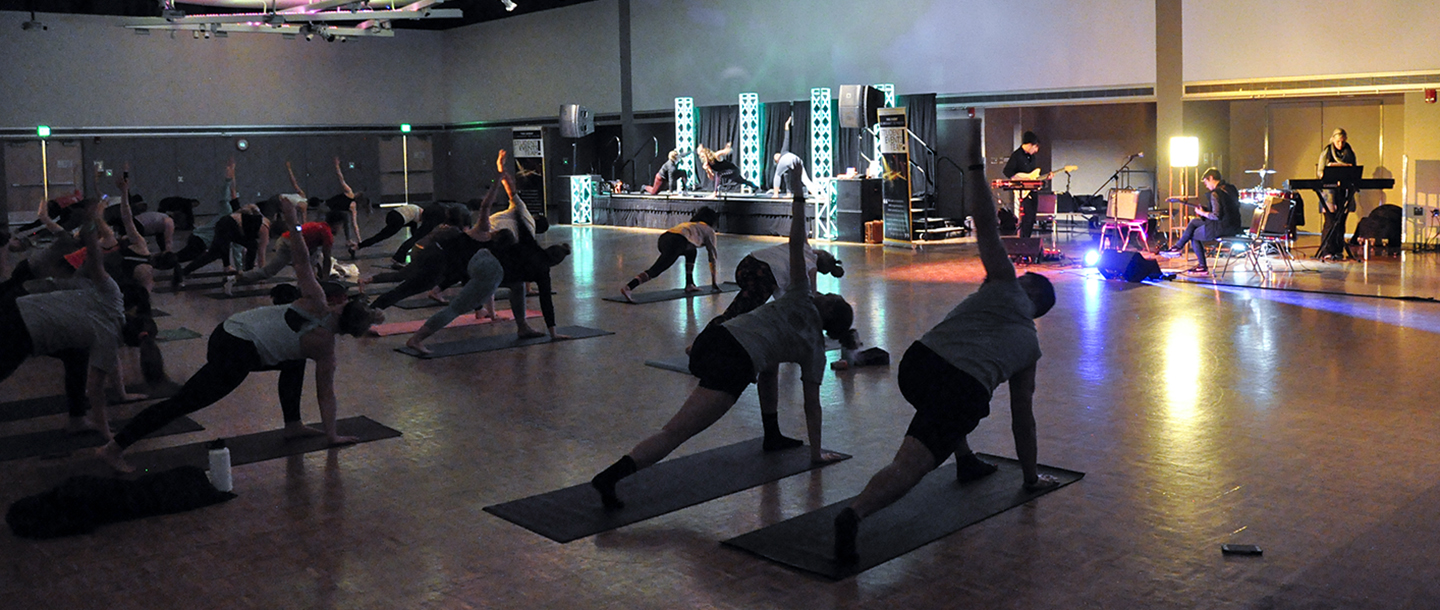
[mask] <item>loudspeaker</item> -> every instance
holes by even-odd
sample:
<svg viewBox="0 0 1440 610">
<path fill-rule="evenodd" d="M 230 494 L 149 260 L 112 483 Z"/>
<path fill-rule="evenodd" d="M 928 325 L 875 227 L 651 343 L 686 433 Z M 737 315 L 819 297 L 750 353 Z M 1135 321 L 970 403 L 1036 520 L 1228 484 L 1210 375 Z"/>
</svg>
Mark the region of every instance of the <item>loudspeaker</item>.
<svg viewBox="0 0 1440 610">
<path fill-rule="evenodd" d="M 1002 242 L 1009 257 L 1028 257 L 1035 261 L 1040 261 L 1043 254 L 1041 243 L 1041 238 L 1037 237 L 1024 238 L 1018 237 L 1002 237 Z"/>
<path fill-rule="evenodd" d="M 878 123 L 878 109 L 884 106 L 884 92 L 867 85 L 841 85 L 839 98 L 840 126 L 844 128 L 865 128 L 870 127 Z"/>
<path fill-rule="evenodd" d="M 588 108 L 574 104 L 560 105 L 559 120 L 561 137 L 570 138 L 581 138 L 594 132 L 594 118 Z"/>
<path fill-rule="evenodd" d="M 1153 207 L 1154 199 L 1154 192 L 1146 188 L 1140 189 L 1111 189 L 1110 194 L 1112 200 L 1110 210 L 1114 218 L 1121 220 L 1147 220 L 1149 211 Z"/>
<path fill-rule="evenodd" d="M 1103 276 L 1109 279 L 1123 279 L 1129 282 L 1137 283 L 1147 279 L 1159 279 L 1162 275 L 1158 262 L 1143 257 L 1138 252 L 1109 250 L 1101 250 L 1101 255 L 1097 266 Z"/>
</svg>

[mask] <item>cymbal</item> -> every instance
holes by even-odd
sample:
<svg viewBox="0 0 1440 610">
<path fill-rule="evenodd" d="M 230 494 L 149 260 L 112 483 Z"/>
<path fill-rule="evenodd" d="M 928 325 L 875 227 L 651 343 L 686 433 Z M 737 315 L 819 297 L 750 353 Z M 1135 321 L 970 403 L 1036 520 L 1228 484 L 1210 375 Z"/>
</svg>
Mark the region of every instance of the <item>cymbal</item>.
<svg viewBox="0 0 1440 610">
<path fill-rule="evenodd" d="M 1276 172 L 1278 171 L 1264 168 L 1254 170 L 1245 170 L 1244 173 L 1256 174 L 1260 174 L 1265 175 L 1278 173 Z"/>
</svg>

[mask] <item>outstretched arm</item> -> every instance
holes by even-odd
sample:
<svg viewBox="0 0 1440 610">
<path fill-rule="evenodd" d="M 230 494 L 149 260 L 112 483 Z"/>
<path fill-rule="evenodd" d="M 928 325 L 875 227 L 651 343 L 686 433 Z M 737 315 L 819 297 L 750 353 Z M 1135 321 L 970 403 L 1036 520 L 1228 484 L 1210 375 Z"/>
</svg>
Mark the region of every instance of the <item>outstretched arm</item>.
<svg viewBox="0 0 1440 610">
<path fill-rule="evenodd" d="M 1011 398 L 1012 430 L 1018 458 L 1022 469 L 1025 486 L 1030 487 L 1040 484 L 1037 466 L 1038 443 L 1036 433 L 1036 424 L 1033 412 L 1033 396 L 1035 389 L 1036 367 L 1033 365 L 1015 374 L 1008 382 Z"/>
<path fill-rule="evenodd" d="M 337 156 L 334 160 L 334 165 L 337 177 L 343 193 L 346 197 L 353 200 L 355 197 L 355 193 L 347 183 L 342 170 L 340 158 Z"/>
<path fill-rule="evenodd" d="M 984 179 L 984 162 L 980 147 L 980 128 L 977 123 L 968 154 L 964 157 L 971 162 L 965 173 L 965 198 L 973 221 L 979 254 L 988 279 L 1013 279 L 1016 275 L 1015 270 L 1004 247 L 999 230 L 995 201 L 988 182 Z"/>
<path fill-rule="evenodd" d="M 120 190 L 120 204 L 122 223 L 131 248 L 138 254 L 145 256 L 149 256 L 148 241 L 140 233 L 135 223 L 132 209 L 129 202 L 128 163 L 121 179 L 117 180 L 116 185 Z"/>
<path fill-rule="evenodd" d="M 300 186 L 295 176 L 291 163 L 287 159 L 286 164 L 286 169 L 293 187 L 302 200 L 308 200 L 308 197 L 304 190 Z"/>
<path fill-rule="evenodd" d="M 282 216 L 289 227 L 288 236 L 291 245 L 292 263 L 297 279 L 297 285 L 303 298 L 318 306 L 317 310 L 323 310 L 326 298 L 311 264 L 307 245 L 304 240 L 294 203 L 287 198 L 281 197 Z"/>
</svg>

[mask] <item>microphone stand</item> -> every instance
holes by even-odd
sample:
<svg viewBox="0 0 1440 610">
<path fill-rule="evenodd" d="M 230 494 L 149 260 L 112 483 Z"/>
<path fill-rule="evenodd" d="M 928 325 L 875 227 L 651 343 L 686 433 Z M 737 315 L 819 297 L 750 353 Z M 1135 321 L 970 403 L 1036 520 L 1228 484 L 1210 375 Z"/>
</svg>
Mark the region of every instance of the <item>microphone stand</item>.
<svg viewBox="0 0 1440 610">
<path fill-rule="evenodd" d="M 1130 154 L 1126 162 L 1091 195 L 1091 197 L 1098 196 L 1112 181 L 1119 185 L 1119 176 L 1128 169 L 1128 167 L 1135 159 L 1141 156 L 1138 154 Z M 1114 201 L 1107 201 L 1107 208 L 1106 213 L 1107 217 L 1113 217 L 1115 210 L 1111 209 L 1114 205 Z"/>
</svg>

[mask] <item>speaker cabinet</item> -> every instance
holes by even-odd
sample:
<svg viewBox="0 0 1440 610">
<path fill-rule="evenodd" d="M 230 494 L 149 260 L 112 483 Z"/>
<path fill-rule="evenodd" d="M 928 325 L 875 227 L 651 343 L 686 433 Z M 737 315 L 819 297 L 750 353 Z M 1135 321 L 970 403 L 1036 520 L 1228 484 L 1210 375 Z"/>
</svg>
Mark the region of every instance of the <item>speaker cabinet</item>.
<svg viewBox="0 0 1440 610">
<path fill-rule="evenodd" d="M 1109 250 L 1102 250 L 1098 264 L 1098 268 L 1102 275 L 1108 279 L 1123 279 L 1128 282 L 1137 283 L 1147 279 L 1156 279 L 1162 276 L 1158 262 L 1143 257 L 1138 252 Z"/>
<path fill-rule="evenodd" d="M 572 104 L 560 105 L 559 121 L 561 137 L 570 138 L 579 138 L 584 137 L 594 132 L 594 118 L 589 109 L 583 106 Z"/>
<path fill-rule="evenodd" d="M 1007 253 L 1011 257 L 1026 257 L 1036 261 L 1040 261 L 1043 254 L 1041 242 L 1041 238 L 1037 237 L 1024 238 L 1020 237 L 1001 237 Z"/>
<path fill-rule="evenodd" d="M 872 126 L 878 123 L 878 109 L 884 106 L 884 93 L 876 88 L 865 85 L 841 85 L 839 98 L 840 126 L 844 128 L 863 128 Z"/>
</svg>

